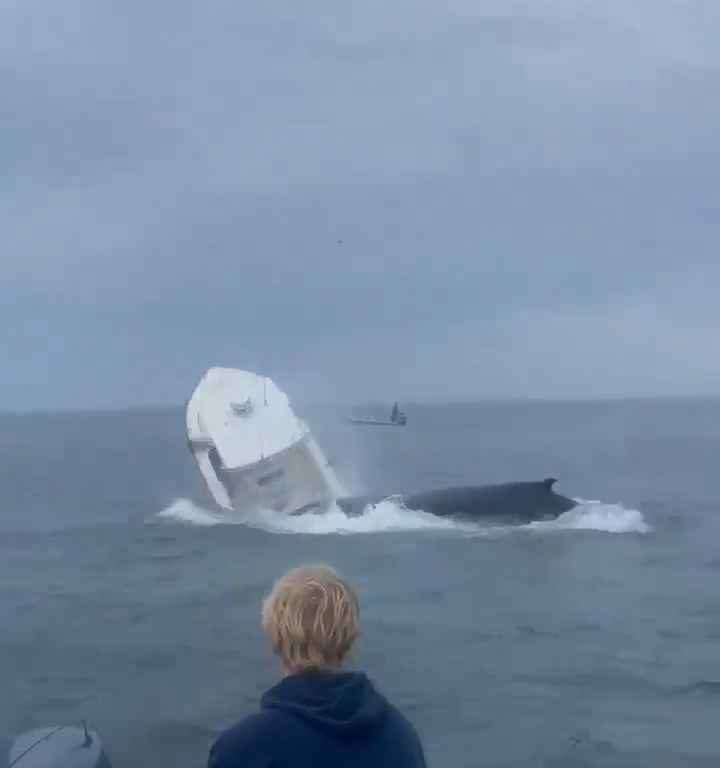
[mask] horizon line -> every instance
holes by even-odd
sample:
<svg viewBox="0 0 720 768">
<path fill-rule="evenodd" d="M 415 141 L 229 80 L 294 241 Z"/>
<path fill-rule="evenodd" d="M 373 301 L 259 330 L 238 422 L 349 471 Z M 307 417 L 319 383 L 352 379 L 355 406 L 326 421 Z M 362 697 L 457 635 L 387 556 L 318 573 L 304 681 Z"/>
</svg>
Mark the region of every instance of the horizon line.
<svg viewBox="0 0 720 768">
<path fill-rule="evenodd" d="M 701 394 L 614 395 L 594 396 L 484 396 L 473 398 L 466 397 L 446 399 L 436 398 L 399 398 L 405 407 L 459 406 L 470 406 L 487 404 L 504 405 L 519 405 L 526 404 L 549 405 L 598 404 L 632 402 L 707 401 L 720 400 L 720 393 Z M 80 414 L 123 414 L 127 413 L 184 409 L 186 402 L 165 403 L 151 402 L 122 405 L 78 407 L 50 407 L 46 406 L 12 409 L 0 409 L 0 416 L 65 415 Z M 330 399 L 318 400 L 291 399 L 291 403 L 298 408 L 309 407 L 329 407 L 360 408 L 370 406 L 383 405 L 398 398 L 393 397 L 386 401 L 374 398 L 343 401 Z"/>
</svg>

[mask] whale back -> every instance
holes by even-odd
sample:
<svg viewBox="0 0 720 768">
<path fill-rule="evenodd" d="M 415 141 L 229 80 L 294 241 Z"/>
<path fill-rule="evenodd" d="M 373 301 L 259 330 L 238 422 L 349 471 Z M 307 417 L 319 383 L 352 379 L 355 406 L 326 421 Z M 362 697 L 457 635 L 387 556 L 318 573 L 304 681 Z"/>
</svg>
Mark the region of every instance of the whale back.
<svg viewBox="0 0 720 768">
<path fill-rule="evenodd" d="M 576 506 L 576 502 L 554 491 L 553 486 L 558 482 L 556 478 L 549 477 L 539 481 L 522 481 L 488 485 L 439 488 L 401 496 L 403 504 L 410 509 L 419 510 L 440 516 L 470 519 L 492 519 L 523 522 L 554 518 Z M 367 505 L 379 503 L 383 496 L 364 496 L 337 500 L 337 504 L 348 514 L 361 515 Z"/>
</svg>

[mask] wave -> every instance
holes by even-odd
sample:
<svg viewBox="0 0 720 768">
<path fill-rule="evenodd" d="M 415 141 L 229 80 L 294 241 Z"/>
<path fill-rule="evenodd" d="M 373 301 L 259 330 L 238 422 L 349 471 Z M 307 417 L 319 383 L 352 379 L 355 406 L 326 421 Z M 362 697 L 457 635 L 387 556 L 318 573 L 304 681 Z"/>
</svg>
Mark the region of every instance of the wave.
<svg viewBox="0 0 720 768">
<path fill-rule="evenodd" d="M 310 514 L 292 517 L 261 509 L 243 513 L 230 511 L 214 512 L 197 505 L 190 500 L 181 498 L 174 501 L 156 515 L 156 519 L 195 526 L 240 525 L 261 529 L 272 533 L 325 535 L 332 534 L 365 534 L 408 531 L 453 531 L 472 536 L 497 536 L 519 531 L 544 532 L 581 530 L 614 533 L 647 533 L 651 530 L 638 510 L 628 509 L 618 504 L 605 504 L 601 502 L 578 500 L 579 506 L 550 521 L 537 521 L 522 525 L 509 526 L 485 525 L 479 522 L 462 522 L 405 507 L 400 500 L 388 499 L 366 509 L 362 515 L 348 516 L 336 505 L 324 514 Z"/>
<path fill-rule="evenodd" d="M 196 505 L 189 499 L 180 498 L 175 500 L 167 507 L 157 513 L 156 519 L 172 521 L 198 526 L 208 526 L 232 523 L 227 514 L 215 513 Z"/>
<path fill-rule="evenodd" d="M 701 680 L 685 685 L 675 687 L 674 692 L 681 695 L 684 694 L 698 695 L 715 697 L 720 696 L 720 680 Z"/>
<path fill-rule="evenodd" d="M 620 504 L 610 504 L 599 501 L 591 501 L 580 499 L 574 499 L 578 502 L 578 506 L 562 514 L 553 520 L 531 522 L 523 528 L 539 531 L 568 530 L 578 530 L 595 531 L 618 534 L 631 533 L 638 533 L 645 534 L 650 532 L 651 528 L 647 523 L 639 510 L 624 507 Z"/>
</svg>

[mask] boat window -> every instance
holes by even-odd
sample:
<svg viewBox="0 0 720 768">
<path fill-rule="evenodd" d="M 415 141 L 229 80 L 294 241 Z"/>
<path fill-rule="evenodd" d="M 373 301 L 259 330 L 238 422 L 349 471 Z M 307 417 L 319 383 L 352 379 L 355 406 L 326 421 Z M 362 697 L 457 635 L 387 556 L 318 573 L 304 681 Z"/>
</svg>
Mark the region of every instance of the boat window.
<svg viewBox="0 0 720 768">
<path fill-rule="evenodd" d="M 263 486 L 276 480 L 280 478 L 285 474 L 283 469 L 279 468 L 279 469 L 273 471 L 257 479 L 257 485 Z"/>
<path fill-rule="evenodd" d="M 220 475 L 222 471 L 222 462 L 217 450 L 214 444 L 210 449 L 208 453 L 208 457 L 212 466 L 215 471 L 216 475 Z"/>
</svg>

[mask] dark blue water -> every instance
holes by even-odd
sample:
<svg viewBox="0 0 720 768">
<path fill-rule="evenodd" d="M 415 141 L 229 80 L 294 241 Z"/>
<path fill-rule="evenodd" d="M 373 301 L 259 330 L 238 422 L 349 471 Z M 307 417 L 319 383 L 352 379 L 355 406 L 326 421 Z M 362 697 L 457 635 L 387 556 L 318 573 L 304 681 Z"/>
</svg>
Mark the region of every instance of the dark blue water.
<svg viewBox="0 0 720 768">
<path fill-rule="evenodd" d="M 398 491 L 458 483 L 559 477 L 559 492 L 603 503 L 585 505 L 555 525 L 509 530 L 434 526 L 425 516 L 388 506 L 360 525 L 335 517 L 319 528 L 326 533 L 279 534 L 267 520 L 247 524 L 217 524 L 185 444 L 182 411 L 0 416 L 0 741 L 27 727 L 86 719 L 103 734 L 116 766 L 200 766 L 217 731 L 254 708 L 262 691 L 277 679 L 277 669 L 259 630 L 260 601 L 281 570 L 306 560 L 329 560 L 358 585 L 363 606 L 363 635 L 355 659 L 418 726 L 434 766 L 710 766 L 720 757 L 720 401 L 679 401 L 581 404 L 501 404 L 408 408 L 409 426 L 394 430 L 350 429 L 339 414 L 318 408 L 304 415 L 352 489 Z"/>
</svg>

